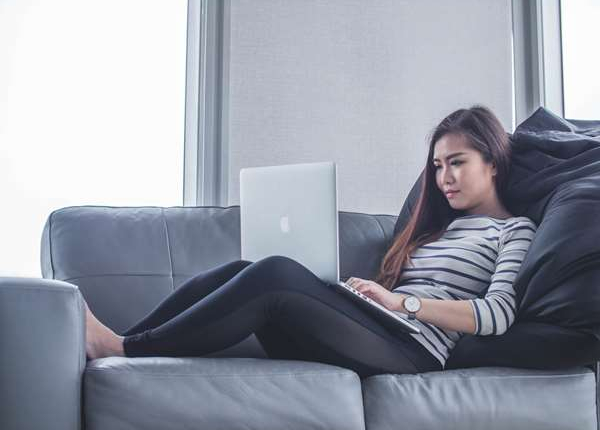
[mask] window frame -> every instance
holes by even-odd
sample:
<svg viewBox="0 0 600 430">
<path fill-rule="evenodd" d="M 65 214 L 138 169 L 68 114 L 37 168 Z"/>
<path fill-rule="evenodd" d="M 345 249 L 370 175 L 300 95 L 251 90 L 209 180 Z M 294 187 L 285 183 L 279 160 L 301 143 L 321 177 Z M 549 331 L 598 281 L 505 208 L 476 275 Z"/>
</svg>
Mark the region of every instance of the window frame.
<svg viewBox="0 0 600 430">
<path fill-rule="evenodd" d="M 517 124 L 522 122 L 534 112 L 538 107 L 542 106 L 564 118 L 564 100 L 561 27 L 561 0 L 512 0 L 513 35 L 515 120 Z"/>
<path fill-rule="evenodd" d="M 228 106 L 229 44 L 230 0 L 219 1 L 209 0 L 188 0 L 188 24 L 187 33 L 185 119 L 184 147 L 183 202 L 184 206 L 204 206 L 209 205 L 226 206 L 228 202 L 228 177 L 229 171 L 228 144 Z"/>
</svg>

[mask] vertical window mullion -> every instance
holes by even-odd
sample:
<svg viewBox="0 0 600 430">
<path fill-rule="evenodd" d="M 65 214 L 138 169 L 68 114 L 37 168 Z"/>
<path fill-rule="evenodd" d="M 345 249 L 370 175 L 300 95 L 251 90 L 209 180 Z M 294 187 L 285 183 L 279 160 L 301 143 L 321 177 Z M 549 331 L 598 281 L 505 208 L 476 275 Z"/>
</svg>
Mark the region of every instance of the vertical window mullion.
<svg viewBox="0 0 600 430">
<path fill-rule="evenodd" d="M 188 55 L 186 79 L 186 123 L 184 165 L 184 205 L 226 205 L 226 185 L 223 172 L 227 172 L 227 155 L 224 151 L 223 131 L 226 124 L 222 121 L 226 116 L 223 111 L 226 83 L 223 78 L 225 72 L 223 56 L 224 44 L 224 15 L 227 3 L 222 1 L 202 0 L 189 0 L 188 33 Z"/>
</svg>

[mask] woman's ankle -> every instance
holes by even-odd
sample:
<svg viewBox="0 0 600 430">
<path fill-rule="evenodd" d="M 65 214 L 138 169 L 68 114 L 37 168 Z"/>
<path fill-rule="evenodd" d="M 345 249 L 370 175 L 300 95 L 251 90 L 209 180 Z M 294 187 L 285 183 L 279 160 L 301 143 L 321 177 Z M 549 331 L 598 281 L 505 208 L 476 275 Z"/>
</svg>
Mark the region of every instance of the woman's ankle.
<svg viewBox="0 0 600 430">
<path fill-rule="evenodd" d="M 125 356 L 123 344 L 123 336 L 120 336 L 115 334 L 112 343 L 112 350 L 115 356 Z"/>
</svg>

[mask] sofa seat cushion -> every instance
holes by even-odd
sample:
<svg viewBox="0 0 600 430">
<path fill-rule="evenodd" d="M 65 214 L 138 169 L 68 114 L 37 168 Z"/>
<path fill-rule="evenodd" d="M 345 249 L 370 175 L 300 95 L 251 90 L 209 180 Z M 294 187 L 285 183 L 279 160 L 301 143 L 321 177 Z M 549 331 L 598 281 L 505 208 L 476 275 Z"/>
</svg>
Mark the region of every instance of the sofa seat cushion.
<svg viewBox="0 0 600 430">
<path fill-rule="evenodd" d="M 362 383 L 366 425 L 369 430 L 400 429 L 421 430 L 430 429 L 543 430 L 559 429 L 564 430 L 597 430 L 595 374 L 589 368 L 579 367 L 562 370 L 535 370 L 495 367 L 449 370 L 406 375 L 376 375 L 364 379 Z"/>
<path fill-rule="evenodd" d="M 279 430 L 283 428 L 365 430 L 360 378 L 353 371 L 332 365 L 305 361 L 250 358 L 234 358 L 108 357 L 87 362 L 84 378 L 84 403 L 86 430 L 181 429 L 236 429 Z"/>
</svg>

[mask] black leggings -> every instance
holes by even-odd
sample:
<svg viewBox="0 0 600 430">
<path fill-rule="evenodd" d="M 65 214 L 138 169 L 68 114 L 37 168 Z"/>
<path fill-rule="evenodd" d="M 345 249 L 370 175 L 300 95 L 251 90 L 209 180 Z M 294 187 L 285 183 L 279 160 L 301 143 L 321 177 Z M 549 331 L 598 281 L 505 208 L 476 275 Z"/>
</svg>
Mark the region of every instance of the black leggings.
<svg viewBox="0 0 600 430">
<path fill-rule="evenodd" d="M 361 377 L 384 373 L 413 373 L 441 370 L 442 366 L 424 347 L 408 334 L 401 332 L 391 333 L 373 317 L 295 260 L 282 256 L 271 256 L 255 262 L 240 260 L 224 264 L 203 272 L 185 282 L 139 322 L 124 332 L 124 352 L 127 357 L 150 356 L 201 356 L 233 346 L 254 332 L 269 358 L 314 361 L 336 365 L 354 370 Z"/>
</svg>

